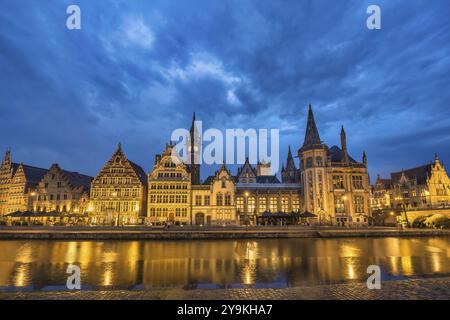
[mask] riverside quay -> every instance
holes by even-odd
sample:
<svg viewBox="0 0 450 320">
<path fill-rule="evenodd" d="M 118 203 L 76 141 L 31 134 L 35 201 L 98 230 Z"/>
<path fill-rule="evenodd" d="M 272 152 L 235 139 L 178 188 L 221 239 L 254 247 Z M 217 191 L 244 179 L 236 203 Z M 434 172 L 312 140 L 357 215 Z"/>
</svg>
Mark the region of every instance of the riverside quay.
<svg viewBox="0 0 450 320">
<path fill-rule="evenodd" d="M 359 162 L 348 152 L 346 133 L 343 126 L 340 133 L 341 145 L 330 147 L 321 141 L 311 105 L 308 109 L 305 136 L 297 152 L 299 163 L 295 161 L 290 146 L 280 175 L 271 174 L 271 162 L 261 161 L 253 164 L 247 159 L 234 175 L 224 163 L 213 175 L 201 181 L 201 166 L 195 161 L 182 161 L 174 156 L 174 143 L 167 143 L 162 153 L 155 156 L 153 169 L 147 174 L 142 167 L 127 158 L 120 142 L 114 153 L 95 177 L 67 171 L 54 164 L 48 169 L 39 168 L 12 161 L 11 151 L 7 150 L 0 170 L 0 217 L 3 224 L 86 225 L 221 225 L 225 226 L 244 225 L 284 225 L 288 224 L 350 226 L 367 226 L 373 223 L 373 212 L 388 211 L 394 220 L 411 224 L 405 211 L 412 209 L 446 208 L 450 202 L 450 180 L 437 155 L 432 163 L 424 166 L 391 174 L 391 179 L 377 178 L 375 186 L 371 186 L 368 171 L 368 161 L 364 151 Z M 194 115 L 188 137 L 188 159 L 198 159 L 201 142 L 197 138 L 197 122 Z"/>
</svg>

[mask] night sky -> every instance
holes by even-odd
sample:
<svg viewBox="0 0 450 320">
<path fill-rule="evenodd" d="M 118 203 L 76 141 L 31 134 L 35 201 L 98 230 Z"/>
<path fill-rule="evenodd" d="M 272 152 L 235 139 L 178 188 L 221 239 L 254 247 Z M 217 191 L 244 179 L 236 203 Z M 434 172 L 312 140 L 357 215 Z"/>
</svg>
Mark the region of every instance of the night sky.
<svg viewBox="0 0 450 320">
<path fill-rule="evenodd" d="M 17 0 L 0 2 L 0 151 L 11 148 L 14 161 L 47 168 L 56 161 L 65 169 L 95 175 L 121 142 L 128 157 L 149 172 L 156 154 L 162 151 L 173 129 L 181 127 L 189 128 L 193 110 L 206 128 L 280 128 L 281 161 L 285 161 L 288 144 L 296 151 L 303 143 L 308 103 L 312 104 L 322 140 L 330 146 L 339 144 L 340 125 L 345 125 L 350 155 L 360 161 L 364 149 L 367 153 L 371 177 L 431 162 L 436 151 L 443 161 L 450 162 L 450 6 L 449 0 L 417 1 L 298 1 L 166 1 L 31 1 Z M 82 30 L 67 30 L 66 25 L 66 8 L 70 3 L 81 6 Z M 380 5 L 382 14 L 382 30 L 366 29 L 367 7 L 370 3 Z"/>
</svg>

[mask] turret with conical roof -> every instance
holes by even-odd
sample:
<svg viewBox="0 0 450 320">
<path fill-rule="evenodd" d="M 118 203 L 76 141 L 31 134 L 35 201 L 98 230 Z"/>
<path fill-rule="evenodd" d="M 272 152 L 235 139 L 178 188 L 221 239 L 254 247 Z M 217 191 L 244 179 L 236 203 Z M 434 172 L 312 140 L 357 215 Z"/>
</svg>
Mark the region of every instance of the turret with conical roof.
<svg viewBox="0 0 450 320">
<path fill-rule="evenodd" d="M 318 130 L 315 121 L 313 113 L 311 104 L 309 104 L 308 109 L 308 115 L 307 124 L 304 141 L 303 145 L 301 149 L 314 148 L 316 147 L 321 148 L 322 144 Z"/>
</svg>

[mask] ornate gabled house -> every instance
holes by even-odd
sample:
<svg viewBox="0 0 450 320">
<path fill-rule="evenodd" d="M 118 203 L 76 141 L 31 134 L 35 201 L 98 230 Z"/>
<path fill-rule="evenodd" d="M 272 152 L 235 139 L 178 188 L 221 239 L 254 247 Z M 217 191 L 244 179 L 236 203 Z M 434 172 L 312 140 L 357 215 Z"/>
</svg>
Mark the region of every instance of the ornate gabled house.
<svg viewBox="0 0 450 320">
<path fill-rule="evenodd" d="M 191 173 L 187 165 L 183 163 L 181 158 L 173 152 L 175 147 L 171 144 L 166 144 L 166 147 L 162 155 L 156 155 L 153 170 L 149 173 L 148 178 L 149 185 L 148 192 L 148 198 L 147 221 L 152 224 L 161 225 L 159 224 L 171 223 L 179 225 L 192 224 L 191 203 Z"/>
<path fill-rule="evenodd" d="M 341 129 L 341 148 L 334 146 L 330 148 L 321 141 L 310 104 L 308 112 L 307 124 L 304 142 L 298 153 L 301 163 L 301 169 L 302 192 L 305 210 L 318 215 L 320 223 L 345 225 L 350 223 L 355 224 L 367 224 L 370 213 L 370 186 L 365 153 L 363 155 L 363 161 L 360 163 L 356 161 L 348 154 L 346 136 L 344 128 Z"/>
<path fill-rule="evenodd" d="M 19 164 L 13 176 L 9 185 L 9 190 L 7 206 L 9 212 L 24 211 L 32 211 L 32 202 L 36 194 L 36 189 L 37 185 L 42 178 L 47 172 L 49 170 L 30 166 L 22 164 Z"/>
<path fill-rule="evenodd" d="M 35 194 L 36 186 L 48 170 L 40 168 L 12 162 L 11 154 L 9 150 L 8 150 L 5 155 L 0 172 L 0 214 L 3 215 L 14 212 L 21 211 L 28 211 L 32 209 L 32 201 Z"/>
<path fill-rule="evenodd" d="M 9 149 L 6 152 L 0 168 L 0 216 L 4 215 L 9 213 L 7 205 L 8 201 L 9 191 L 9 185 L 14 174 L 18 166 L 17 164 L 12 163 L 11 154 Z"/>
<path fill-rule="evenodd" d="M 296 168 L 294 160 L 291 152 L 291 148 L 289 144 L 288 150 L 288 154 L 285 168 L 284 165 L 281 171 L 282 182 L 285 183 L 299 183 L 300 181 L 300 177 L 299 170 Z"/>
<path fill-rule="evenodd" d="M 213 176 L 209 176 L 202 185 L 192 185 L 192 214 L 196 225 L 205 224 L 209 225 L 212 224 L 228 225 L 237 223 L 236 209 L 235 204 L 236 181 L 224 164 L 218 169 Z"/>
<path fill-rule="evenodd" d="M 411 209 L 421 209 L 445 207 L 450 206 L 450 180 L 446 172 L 444 165 L 440 162 L 439 157 L 435 154 L 435 159 L 433 163 L 397 172 L 391 173 L 391 179 L 378 179 L 374 187 L 374 199 L 384 197 L 390 201 L 373 208 L 382 209 Z M 391 182 L 383 188 L 380 188 L 380 183 L 384 181 Z"/>
<path fill-rule="evenodd" d="M 99 172 L 92 182 L 91 187 L 91 199 L 90 206 L 88 211 L 92 212 L 95 223 L 104 224 L 114 224 L 118 225 L 127 224 L 135 224 L 142 220 L 146 213 L 147 203 L 147 176 L 141 167 L 128 159 L 122 150 L 120 142 L 118 147 L 110 159 Z"/>
<path fill-rule="evenodd" d="M 87 209 L 88 197 L 90 190 L 91 183 L 93 179 L 92 177 L 80 174 L 77 172 L 71 172 L 61 169 L 58 164 L 53 164 L 37 185 L 32 207 L 34 212 L 50 212 L 54 211 L 59 212 L 85 213 Z"/>
<path fill-rule="evenodd" d="M 380 210 L 392 207 L 391 206 L 391 196 L 389 192 L 392 187 L 392 179 L 383 179 L 377 174 L 377 179 L 373 187 L 372 192 L 371 204 L 372 210 Z"/>
</svg>

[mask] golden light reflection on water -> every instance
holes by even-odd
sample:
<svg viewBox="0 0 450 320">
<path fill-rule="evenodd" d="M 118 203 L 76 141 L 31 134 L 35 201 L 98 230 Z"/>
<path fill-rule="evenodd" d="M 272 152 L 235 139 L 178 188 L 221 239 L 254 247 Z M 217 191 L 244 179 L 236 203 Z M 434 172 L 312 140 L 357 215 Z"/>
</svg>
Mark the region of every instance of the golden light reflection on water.
<svg viewBox="0 0 450 320">
<path fill-rule="evenodd" d="M 257 269 L 258 247 L 258 243 L 254 241 L 243 242 L 244 251 L 243 249 L 243 255 L 239 255 L 239 262 L 242 263 L 242 284 L 250 286 L 256 283 L 257 277 Z"/>
<path fill-rule="evenodd" d="M 29 276 L 30 271 L 29 264 L 20 264 L 17 268 L 13 280 L 14 286 L 19 287 L 23 287 L 27 285 L 28 284 Z"/>
<path fill-rule="evenodd" d="M 234 286 L 276 285 L 281 286 L 312 285 L 345 281 L 365 281 L 367 266 L 379 263 L 386 274 L 394 276 L 406 276 L 441 273 L 450 273 L 450 261 L 448 251 L 450 240 L 444 238 L 412 239 L 382 238 L 384 239 L 298 239 L 187 241 L 26 241 L 0 241 L 0 249 L 3 254 L 0 258 L 0 287 L 11 286 L 19 287 L 32 286 L 36 288 L 51 285 L 64 285 L 67 278 L 66 269 L 68 264 L 78 264 L 82 270 L 82 285 L 129 287 L 135 285 L 142 285 L 146 287 L 182 287 L 191 288 L 201 285 L 208 285 L 225 287 Z"/>
</svg>

